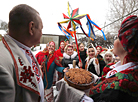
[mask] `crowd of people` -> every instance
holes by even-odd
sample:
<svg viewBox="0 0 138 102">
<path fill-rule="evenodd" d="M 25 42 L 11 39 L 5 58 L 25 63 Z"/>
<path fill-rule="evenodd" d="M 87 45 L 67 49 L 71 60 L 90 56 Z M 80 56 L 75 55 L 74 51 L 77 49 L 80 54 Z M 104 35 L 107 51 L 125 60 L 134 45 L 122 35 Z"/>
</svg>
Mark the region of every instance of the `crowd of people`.
<svg viewBox="0 0 138 102">
<path fill-rule="evenodd" d="M 42 35 L 42 31 L 43 25 L 41 18 L 38 12 L 33 8 L 25 4 L 21 4 L 14 7 L 9 13 L 8 34 L 5 35 L 0 43 L 0 59 L 1 57 L 0 66 L 0 102 L 54 102 L 55 98 L 53 94 L 53 86 L 55 86 L 55 83 L 60 81 L 64 79 L 64 74 L 68 69 L 73 68 L 81 68 L 90 72 L 91 72 L 94 77 L 94 84 L 89 90 L 89 94 L 81 93 L 81 98 L 79 92 L 77 92 L 77 89 L 71 89 L 70 94 L 72 94 L 70 99 L 62 99 L 68 102 L 86 102 L 138 102 L 138 17 L 134 15 L 128 16 L 122 23 L 118 35 L 118 39 L 115 40 L 113 49 L 103 48 L 101 45 L 95 46 L 91 43 L 86 45 L 83 43 L 79 43 L 78 45 L 80 57 L 80 61 L 77 51 L 77 46 L 75 42 L 70 42 L 67 38 L 65 41 L 61 41 L 60 44 L 59 49 L 55 50 L 55 42 L 51 41 L 47 43 L 45 49 L 39 52 L 34 56 L 31 51 L 31 47 L 40 43 L 40 39 Z M 62 93 L 63 97 L 63 94 L 68 94 L 66 93 Z"/>
</svg>

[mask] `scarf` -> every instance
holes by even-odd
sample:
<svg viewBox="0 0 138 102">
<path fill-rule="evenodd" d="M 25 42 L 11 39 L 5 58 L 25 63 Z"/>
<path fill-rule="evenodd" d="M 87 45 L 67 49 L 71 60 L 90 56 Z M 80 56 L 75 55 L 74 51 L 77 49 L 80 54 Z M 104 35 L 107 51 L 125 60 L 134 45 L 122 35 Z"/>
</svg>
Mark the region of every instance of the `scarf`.
<svg viewBox="0 0 138 102">
<path fill-rule="evenodd" d="M 47 67 L 46 68 L 47 68 L 47 70 L 49 72 L 49 68 L 50 68 L 50 66 L 53 61 L 56 63 L 56 65 L 60 66 L 61 67 L 63 66 L 60 64 L 59 57 L 56 55 L 55 51 L 52 53 L 50 55 L 48 51 L 46 51 L 45 55 L 47 55 L 44 57 L 44 65 L 46 60 L 47 61 Z M 47 56 L 47 57 L 46 57 Z"/>
<path fill-rule="evenodd" d="M 88 70 L 90 64 L 93 63 L 93 64 L 95 68 L 95 70 L 98 75 L 100 74 L 100 69 L 98 59 L 96 58 L 95 57 L 90 59 L 88 56 L 86 59 L 85 69 Z"/>
<path fill-rule="evenodd" d="M 130 15 L 132 16 L 129 16 L 122 22 L 119 32 L 118 36 L 121 43 L 123 47 L 128 53 L 129 54 L 125 56 L 124 63 L 131 62 L 137 62 L 138 60 L 138 17 L 134 15 Z"/>
<path fill-rule="evenodd" d="M 108 78 L 112 76 L 117 73 L 125 70 L 134 69 L 138 67 L 138 63 L 129 62 L 129 63 L 122 65 L 121 64 L 120 60 L 119 62 L 118 62 L 115 64 L 111 66 L 110 65 L 110 69 L 113 69 L 107 73 L 106 78 Z"/>
</svg>

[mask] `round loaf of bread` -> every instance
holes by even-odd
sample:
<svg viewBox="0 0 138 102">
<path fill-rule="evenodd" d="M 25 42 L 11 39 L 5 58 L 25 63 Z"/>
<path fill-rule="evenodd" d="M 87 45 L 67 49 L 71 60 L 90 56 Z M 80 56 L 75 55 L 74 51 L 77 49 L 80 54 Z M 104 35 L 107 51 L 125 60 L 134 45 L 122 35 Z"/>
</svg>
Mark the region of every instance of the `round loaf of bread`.
<svg viewBox="0 0 138 102">
<path fill-rule="evenodd" d="M 67 81 L 68 84 L 73 87 L 81 90 L 85 90 L 91 88 L 93 84 L 94 78 L 92 74 L 88 71 L 84 69 L 74 68 L 69 69 L 67 72 L 66 72 L 64 77 L 65 81 Z"/>
</svg>

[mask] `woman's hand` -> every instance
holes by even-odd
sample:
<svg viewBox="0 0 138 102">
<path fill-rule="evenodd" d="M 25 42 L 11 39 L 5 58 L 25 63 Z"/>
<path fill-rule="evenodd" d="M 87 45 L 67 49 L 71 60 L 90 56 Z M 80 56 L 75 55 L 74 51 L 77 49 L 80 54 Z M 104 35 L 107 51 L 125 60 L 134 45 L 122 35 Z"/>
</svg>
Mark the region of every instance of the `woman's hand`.
<svg viewBox="0 0 138 102">
<path fill-rule="evenodd" d="M 69 68 L 70 67 L 66 67 L 63 71 L 64 72 L 66 72 Z"/>
</svg>

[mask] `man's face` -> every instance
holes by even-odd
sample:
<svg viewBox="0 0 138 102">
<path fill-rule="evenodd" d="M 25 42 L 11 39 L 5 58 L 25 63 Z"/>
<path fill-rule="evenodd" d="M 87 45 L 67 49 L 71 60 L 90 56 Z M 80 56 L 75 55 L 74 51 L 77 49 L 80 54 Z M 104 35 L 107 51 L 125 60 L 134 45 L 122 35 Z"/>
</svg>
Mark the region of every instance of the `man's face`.
<svg viewBox="0 0 138 102">
<path fill-rule="evenodd" d="M 33 30 L 34 28 L 33 32 L 32 41 L 33 39 L 32 43 L 33 41 L 34 45 L 36 45 L 40 43 L 40 41 L 42 34 L 42 30 L 43 26 L 42 21 L 39 15 L 38 16 L 38 22 L 39 20 L 38 28 L 34 27 Z M 36 25 L 35 21 L 34 24 Z"/>
</svg>

